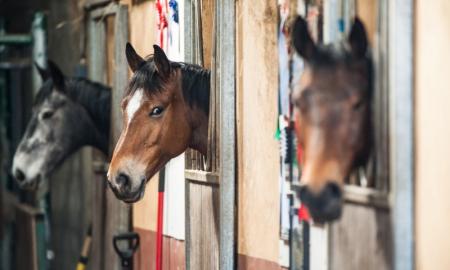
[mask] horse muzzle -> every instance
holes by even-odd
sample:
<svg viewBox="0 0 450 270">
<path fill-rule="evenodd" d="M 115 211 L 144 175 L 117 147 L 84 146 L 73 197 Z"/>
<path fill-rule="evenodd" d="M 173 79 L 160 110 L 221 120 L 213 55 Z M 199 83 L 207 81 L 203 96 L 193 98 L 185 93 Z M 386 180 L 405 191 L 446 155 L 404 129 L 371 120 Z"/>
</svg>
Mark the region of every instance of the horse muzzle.
<svg viewBox="0 0 450 270">
<path fill-rule="evenodd" d="M 342 212 L 342 207 L 343 197 L 341 189 L 338 185 L 333 182 L 328 182 L 322 189 L 318 194 L 311 192 L 307 185 L 300 188 L 299 195 L 300 199 L 307 207 L 314 221 L 318 223 L 322 223 L 334 221 L 340 217 Z"/>
<path fill-rule="evenodd" d="M 114 179 L 114 184 L 109 179 L 107 182 L 113 192 L 118 199 L 123 201 L 127 203 L 133 203 L 138 201 L 144 196 L 146 180 L 145 179 L 141 179 L 140 183 L 137 189 L 134 189 L 130 177 L 123 173 L 119 173 Z"/>
<path fill-rule="evenodd" d="M 26 174 L 21 170 L 17 168 L 12 172 L 12 175 L 19 187 L 20 188 L 25 190 L 34 191 L 38 189 L 40 183 L 42 178 L 40 174 L 35 177 L 31 179 L 27 178 Z"/>
</svg>

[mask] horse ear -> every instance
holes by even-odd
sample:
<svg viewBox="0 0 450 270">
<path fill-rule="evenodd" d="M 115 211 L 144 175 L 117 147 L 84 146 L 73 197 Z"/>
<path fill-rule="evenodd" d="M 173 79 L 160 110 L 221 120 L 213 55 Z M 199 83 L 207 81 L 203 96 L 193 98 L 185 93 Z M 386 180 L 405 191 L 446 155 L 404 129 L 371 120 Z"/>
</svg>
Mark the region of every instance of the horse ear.
<svg viewBox="0 0 450 270">
<path fill-rule="evenodd" d="M 44 82 L 50 77 L 49 73 L 46 69 L 41 67 L 37 62 L 34 62 L 34 64 L 43 82 Z"/>
<path fill-rule="evenodd" d="M 349 35 L 349 42 L 351 49 L 352 54 L 356 57 L 359 58 L 363 57 L 366 55 L 368 44 L 367 36 L 365 28 L 361 20 L 357 17 L 355 19 Z"/>
<path fill-rule="evenodd" d="M 49 60 L 48 59 L 47 63 L 50 75 L 51 78 L 56 89 L 60 91 L 64 91 L 65 89 L 65 78 L 62 72 L 59 68 L 53 61 Z"/>
<path fill-rule="evenodd" d="M 170 62 L 163 50 L 157 45 L 153 45 L 154 51 L 154 60 L 158 73 L 159 73 L 164 77 L 168 76 L 170 73 L 170 68 L 171 70 L 170 63 Z"/>
<path fill-rule="evenodd" d="M 306 21 L 300 16 L 298 16 L 295 21 L 293 25 L 292 32 L 292 41 L 295 48 L 298 53 L 307 61 L 311 61 L 315 56 L 317 52 L 317 48 L 312 39 L 308 30 L 308 26 Z"/>
<path fill-rule="evenodd" d="M 128 64 L 131 70 L 134 72 L 142 65 L 145 61 L 142 57 L 137 54 L 135 50 L 130 43 L 127 43 L 126 46 L 126 56 Z"/>
</svg>

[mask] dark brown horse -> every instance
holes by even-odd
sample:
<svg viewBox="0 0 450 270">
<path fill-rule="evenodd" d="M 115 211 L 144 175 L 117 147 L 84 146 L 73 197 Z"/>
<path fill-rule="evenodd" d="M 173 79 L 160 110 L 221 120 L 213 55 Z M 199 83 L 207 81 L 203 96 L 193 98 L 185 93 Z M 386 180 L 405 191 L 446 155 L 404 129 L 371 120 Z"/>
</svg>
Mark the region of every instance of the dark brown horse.
<svg viewBox="0 0 450 270">
<path fill-rule="evenodd" d="M 126 54 L 129 66 L 134 73 L 122 102 L 123 120 L 123 129 L 113 154 L 108 173 L 108 182 L 117 197 L 126 202 L 134 202 L 140 199 L 144 194 L 146 182 L 155 174 L 172 158 L 182 153 L 189 147 L 206 154 L 209 106 L 210 72 L 200 67 L 195 65 L 169 61 L 162 49 L 154 44 L 154 55 L 144 59 L 137 54 L 131 45 L 127 43 Z"/>
<path fill-rule="evenodd" d="M 340 217 L 342 209 L 343 194 L 342 189 L 344 183 L 353 169 L 365 165 L 368 159 L 372 143 L 371 134 L 371 118 L 372 74 L 371 61 L 367 55 L 368 43 L 364 27 L 360 19 L 355 19 L 349 35 L 347 48 L 315 45 L 309 33 L 306 21 L 299 16 L 294 23 L 292 34 L 292 39 L 294 47 L 306 63 L 304 72 L 297 84 L 294 96 L 294 100 L 296 107 L 297 135 L 299 144 L 303 149 L 303 167 L 301 179 L 300 199 L 308 208 L 315 222 L 324 222 L 331 221 Z"/>
</svg>

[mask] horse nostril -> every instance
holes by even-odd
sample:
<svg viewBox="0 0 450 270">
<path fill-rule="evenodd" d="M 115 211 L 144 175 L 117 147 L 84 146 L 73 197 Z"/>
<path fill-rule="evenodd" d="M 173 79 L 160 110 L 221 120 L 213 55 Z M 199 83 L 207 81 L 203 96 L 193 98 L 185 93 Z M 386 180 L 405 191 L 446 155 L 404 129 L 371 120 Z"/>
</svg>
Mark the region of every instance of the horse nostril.
<svg viewBox="0 0 450 270">
<path fill-rule="evenodd" d="M 116 178 L 116 182 L 118 186 L 122 189 L 124 188 L 128 188 L 130 183 L 130 181 L 129 176 L 123 173 L 120 173 Z"/>
<path fill-rule="evenodd" d="M 15 175 L 14 175 L 17 181 L 19 182 L 23 182 L 25 179 L 26 178 L 25 175 L 22 170 L 18 169 L 15 170 Z"/>
<path fill-rule="evenodd" d="M 340 187 L 335 183 L 331 181 L 326 185 L 326 192 L 331 198 L 340 199 L 342 196 L 342 192 Z"/>
</svg>

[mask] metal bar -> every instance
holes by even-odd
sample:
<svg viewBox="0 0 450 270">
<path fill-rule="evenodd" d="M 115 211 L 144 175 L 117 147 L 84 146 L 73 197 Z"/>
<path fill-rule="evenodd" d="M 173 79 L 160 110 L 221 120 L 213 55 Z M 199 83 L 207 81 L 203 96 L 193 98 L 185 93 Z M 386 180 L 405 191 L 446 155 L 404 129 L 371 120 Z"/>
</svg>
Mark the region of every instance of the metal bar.
<svg viewBox="0 0 450 270">
<path fill-rule="evenodd" d="M 391 176 L 393 188 L 393 206 L 394 250 L 394 270 L 410 270 L 415 269 L 414 254 L 414 137 L 414 116 L 413 112 L 414 106 L 414 91 L 413 87 L 414 73 L 413 45 L 414 25 L 414 0 L 396 0 L 389 2 L 390 22 L 389 27 L 389 44 L 390 96 L 391 103 L 390 118 L 390 135 L 392 139 L 391 150 Z"/>
<path fill-rule="evenodd" d="M 31 45 L 32 41 L 32 36 L 30 35 L 22 34 L 24 35 L 18 34 L 7 34 L 3 35 L 0 35 L 0 45 Z"/>
<path fill-rule="evenodd" d="M 193 50 L 194 46 L 193 25 L 193 0 L 186 0 L 184 4 L 184 29 L 182 29 L 184 36 L 184 61 L 191 63 L 194 61 L 194 54 Z M 190 230 L 191 232 L 190 217 L 190 183 L 187 179 L 185 182 L 185 249 L 186 259 L 185 266 L 187 270 L 191 269 L 190 268 L 190 255 L 191 237 Z M 192 152 L 187 150 L 186 161 L 190 163 L 189 169 L 193 167 L 192 160 Z"/>
<path fill-rule="evenodd" d="M 231 270 L 235 269 L 235 187 L 236 177 L 235 153 L 236 143 L 235 124 L 236 98 L 235 75 L 235 0 L 223 0 L 221 1 L 216 1 L 216 12 L 218 12 L 218 40 L 218 56 L 216 59 L 220 68 L 217 77 L 219 85 L 220 101 L 219 111 L 220 119 L 220 138 L 219 142 L 220 146 L 220 201 L 220 245 L 219 264 L 221 270 Z"/>
</svg>

